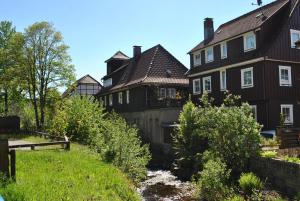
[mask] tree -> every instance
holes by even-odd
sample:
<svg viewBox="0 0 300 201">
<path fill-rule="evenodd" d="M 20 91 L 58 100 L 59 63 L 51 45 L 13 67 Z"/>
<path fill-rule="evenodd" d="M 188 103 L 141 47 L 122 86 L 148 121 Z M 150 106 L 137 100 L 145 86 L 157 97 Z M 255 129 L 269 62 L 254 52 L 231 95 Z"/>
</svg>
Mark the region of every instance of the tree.
<svg viewBox="0 0 300 201">
<path fill-rule="evenodd" d="M 4 111 L 6 116 L 8 112 L 9 89 L 12 93 L 18 91 L 21 84 L 20 80 L 18 80 L 18 76 L 20 71 L 19 67 L 21 62 L 22 54 L 23 41 L 23 37 L 21 33 L 17 33 L 11 22 L 7 21 L 1 21 L 0 24 L 0 84 L 3 91 L 4 99 Z"/>
<path fill-rule="evenodd" d="M 71 59 L 67 52 L 69 47 L 64 44 L 62 36 L 60 32 L 56 31 L 53 25 L 47 22 L 38 22 L 25 29 L 24 38 L 25 39 L 24 52 L 25 61 L 24 66 L 24 75 L 27 82 L 26 86 L 29 96 L 34 108 L 36 125 L 37 129 L 43 129 L 45 120 L 45 110 L 48 94 L 51 89 L 66 86 L 75 80 L 74 71 L 74 66 L 69 63 L 71 63 Z"/>
</svg>

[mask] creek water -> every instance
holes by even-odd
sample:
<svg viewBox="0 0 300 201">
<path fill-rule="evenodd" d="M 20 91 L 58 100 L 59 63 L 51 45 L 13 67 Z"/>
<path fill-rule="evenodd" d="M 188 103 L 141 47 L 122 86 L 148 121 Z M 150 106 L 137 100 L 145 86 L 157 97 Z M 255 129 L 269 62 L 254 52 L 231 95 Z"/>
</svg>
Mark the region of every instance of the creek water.
<svg viewBox="0 0 300 201">
<path fill-rule="evenodd" d="M 141 182 L 140 187 L 138 191 L 141 196 L 143 201 L 192 201 L 197 200 L 193 198 L 194 188 L 190 182 L 183 182 L 178 179 L 169 171 L 161 170 L 149 170 L 147 174 L 148 177 L 145 181 Z"/>
</svg>

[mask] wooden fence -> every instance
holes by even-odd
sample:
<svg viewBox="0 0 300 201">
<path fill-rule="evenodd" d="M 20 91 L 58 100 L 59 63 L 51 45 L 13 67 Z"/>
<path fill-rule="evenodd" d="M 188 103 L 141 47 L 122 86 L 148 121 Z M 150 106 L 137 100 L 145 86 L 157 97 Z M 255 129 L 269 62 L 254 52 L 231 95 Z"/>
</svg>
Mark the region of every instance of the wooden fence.
<svg viewBox="0 0 300 201">
<path fill-rule="evenodd" d="M 280 139 L 281 143 L 280 145 L 280 149 L 291 148 L 295 147 L 299 147 L 300 145 L 300 128 L 286 127 L 281 127 L 276 129 L 276 134 Z"/>
<path fill-rule="evenodd" d="M 29 148 L 34 151 L 36 147 L 41 147 L 57 145 L 62 145 L 62 148 L 68 151 L 70 150 L 70 142 L 68 138 L 66 136 L 62 138 L 63 137 L 55 137 L 50 135 L 46 133 L 38 132 L 30 132 L 33 134 L 45 137 L 46 138 L 56 139 L 57 141 L 38 143 L 29 143 L 23 144 L 9 145 L 8 139 L 0 139 L 0 174 L 4 174 L 7 178 L 11 177 L 14 181 L 16 178 L 16 149 L 21 148 Z"/>
</svg>

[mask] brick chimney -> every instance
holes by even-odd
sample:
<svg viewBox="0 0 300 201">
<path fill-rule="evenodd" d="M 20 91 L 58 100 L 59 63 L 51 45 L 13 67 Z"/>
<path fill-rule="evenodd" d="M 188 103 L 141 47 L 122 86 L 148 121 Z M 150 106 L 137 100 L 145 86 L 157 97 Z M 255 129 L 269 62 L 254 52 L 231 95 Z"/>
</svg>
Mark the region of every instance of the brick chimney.
<svg viewBox="0 0 300 201">
<path fill-rule="evenodd" d="M 133 56 L 134 58 L 140 56 L 141 52 L 141 46 L 133 46 Z"/>
<path fill-rule="evenodd" d="M 214 26 L 213 19 L 211 18 L 205 18 L 204 21 L 204 40 L 206 44 L 208 42 L 213 38 L 214 34 Z"/>
</svg>

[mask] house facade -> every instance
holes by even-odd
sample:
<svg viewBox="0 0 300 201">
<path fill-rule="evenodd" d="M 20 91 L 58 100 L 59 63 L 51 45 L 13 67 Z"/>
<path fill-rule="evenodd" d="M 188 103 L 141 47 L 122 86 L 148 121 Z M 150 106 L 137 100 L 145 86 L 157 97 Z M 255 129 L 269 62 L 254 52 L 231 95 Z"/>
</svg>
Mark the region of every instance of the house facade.
<svg viewBox="0 0 300 201">
<path fill-rule="evenodd" d="M 264 130 L 272 130 L 280 124 L 280 114 L 284 115 L 284 123 L 299 127 L 300 125 L 300 49 L 296 44 L 300 39 L 300 6 L 299 0 L 278 0 L 221 25 L 217 30 L 214 30 L 213 19 L 207 17 L 204 21 L 204 40 L 195 47 L 189 52 L 190 58 L 190 69 L 188 73 L 190 90 L 193 100 L 196 104 L 203 91 L 208 91 L 210 95 L 214 98 L 217 104 L 221 104 L 224 97 L 224 91 L 228 91 L 233 94 L 240 95 L 243 101 L 247 101 L 251 106 L 254 114 L 258 122 L 262 124 Z"/>
<path fill-rule="evenodd" d="M 70 97 L 77 95 L 82 96 L 93 96 L 98 93 L 101 90 L 102 86 L 98 81 L 88 74 L 79 79 L 65 91 L 62 95 L 63 98 Z"/>
<path fill-rule="evenodd" d="M 150 145 L 166 145 L 170 143 L 171 139 L 171 133 L 174 123 L 178 121 L 178 116 L 184 102 L 188 95 L 188 80 L 185 75 L 188 69 L 166 50 L 161 45 L 157 45 L 143 52 L 140 46 L 133 46 L 133 57 L 130 58 L 120 51 L 107 60 L 107 75 L 103 77 L 103 89 L 96 96 L 103 104 L 108 111 L 114 110 L 126 119 L 128 123 L 135 124 L 141 131 L 141 135 L 143 140 L 152 144 Z"/>
</svg>

